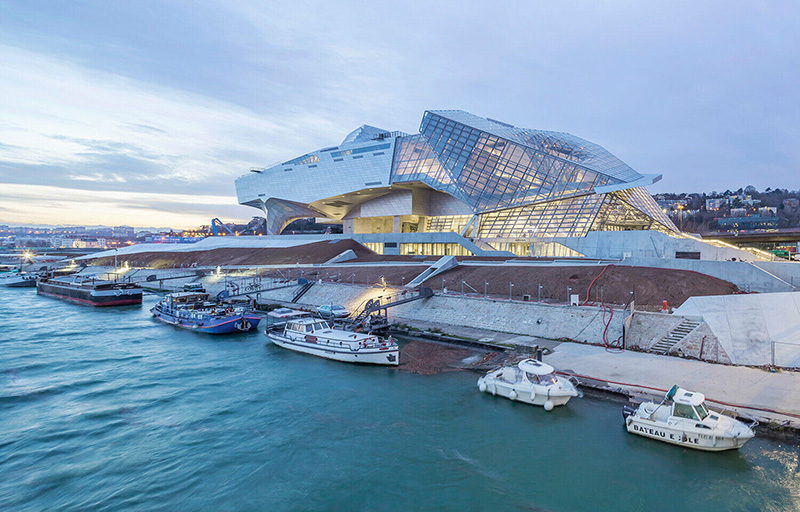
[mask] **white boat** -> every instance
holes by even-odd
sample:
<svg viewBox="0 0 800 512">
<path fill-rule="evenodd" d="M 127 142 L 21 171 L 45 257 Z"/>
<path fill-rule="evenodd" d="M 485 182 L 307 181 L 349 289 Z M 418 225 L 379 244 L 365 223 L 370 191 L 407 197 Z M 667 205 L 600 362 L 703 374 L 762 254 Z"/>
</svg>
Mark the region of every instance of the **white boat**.
<svg viewBox="0 0 800 512">
<path fill-rule="evenodd" d="M 660 404 L 649 401 L 641 403 L 637 409 L 626 407 L 622 410 L 628 432 L 674 444 L 707 451 L 719 451 L 739 448 L 748 440 L 754 437 L 753 427 L 758 423 L 754 421 L 749 426 L 737 420 L 706 408 L 704 395 L 673 386 Z"/>
<path fill-rule="evenodd" d="M 555 406 L 564 405 L 572 398 L 579 395 L 575 384 L 565 377 L 557 376 L 553 367 L 535 359 L 525 359 L 516 365 L 503 367 L 492 371 L 478 380 L 478 387 L 480 391 L 502 396 L 510 399 L 544 407 L 546 411 L 551 411 Z"/>
<path fill-rule="evenodd" d="M 287 322 L 301 318 L 308 318 L 312 316 L 310 312 L 285 308 L 278 308 L 271 311 L 267 314 L 267 331 L 273 329 L 282 328 Z"/>
<path fill-rule="evenodd" d="M 37 278 L 40 277 L 37 274 L 24 272 L 16 272 L 1 276 L 0 279 L 0 285 L 8 287 L 35 287 Z"/>
<path fill-rule="evenodd" d="M 391 337 L 384 339 L 374 335 L 346 331 L 332 328 L 326 320 L 313 318 L 297 318 L 287 322 L 282 330 L 266 332 L 267 337 L 276 345 L 292 350 L 334 360 L 357 363 L 388 365 L 399 365 L 399 348 L 397 344 Z"/>
</svg>

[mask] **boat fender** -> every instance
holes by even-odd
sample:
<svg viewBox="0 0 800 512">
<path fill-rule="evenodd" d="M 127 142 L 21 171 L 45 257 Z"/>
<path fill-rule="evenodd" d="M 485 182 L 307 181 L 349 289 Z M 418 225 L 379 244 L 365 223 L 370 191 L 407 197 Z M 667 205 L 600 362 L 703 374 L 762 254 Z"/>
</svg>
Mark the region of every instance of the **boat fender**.
<svg viewBox="0 0 800 512">
<path fill-rule="evenodd" d="M 515 401 L 518 396 L 517 392 L 513 389 L 512 389 L 509 395 L 509 398 Z"/>
<path fill-rule="evenodd" d="M 479 389 L 481 392 L 485 392 L 487 390 L 487 386 L 485 382 L 486 381 L 481 381 L 479 385 Z"/>
<path fill-rule="evenodd" d="M 550 411 L 552 411 L 554 407 L 552 400 L 548 399 L 544 404 L 544 409 L 549 412 Z"/>
</svg>

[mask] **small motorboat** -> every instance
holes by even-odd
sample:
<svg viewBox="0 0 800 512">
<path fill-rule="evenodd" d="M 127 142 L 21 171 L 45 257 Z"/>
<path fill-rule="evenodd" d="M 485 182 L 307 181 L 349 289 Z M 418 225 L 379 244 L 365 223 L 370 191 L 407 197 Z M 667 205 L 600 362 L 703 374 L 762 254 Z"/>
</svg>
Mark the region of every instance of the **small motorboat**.
<svg viewBox="0 0 800 512">
<path fill-rule="evenodd" d="M 40 276 L 36 273 L 20 272 L 13 272 L 15 273 L 10 273 L 0 276 L 0 285 L 7 287 L 36 287 L 37 280 Z"/>
<path fill-rule="evenodd" d="M 641 403 L 638 408 L 624 407 L 623 414 L 627 432 L 674 444 L 707 451 L 719 451 L 739 448 L 755 435 L 753 429 L 758 424 L 755 420 L 749 425 L 718 412 L 709 410 L 705 404 L 705 396 L 700 393 L 688 391 L 677 386 L 673 386 L 659 405 L 650 401 Z"/>
<path fill-rule="evenodd" d="M 315 318 L 296 318 L 287 322 L 280 331 L 266 331 L 266 335 L 276 345 L 292 350 L 334 360 L 347 362 L 386 365 L 399 365 L 399 348 L 396 342 L 390 337 L 385 339 L 375 335 L 353 332 L 333 328 L 326 320 Z"/>
<path fill-rule="evenodd" d="M 260 321 L 259 316 L 242 307 L 235 307 L 210 301 L 208 293 L 184 292 L 179 292 L 167 295 L 150 310 L 153 316 L 163 322 L 179 327 L 212 334 L 226 334 L 236 332 L 246 332 L 257 328 Z"/>
<path fill-rule="evenodd" d="M 553 367 L 535 359 L 526 359 L 513 366 L 506 366 L 492 371 L 478 380 L 478 387 L 480 391 L 502 396 L 514 400 L 534 405 L 543 406 L 546 411 L 551 411 L 555 406 L 564 405 L 572 398 L 579 395 L 576 383 L 567 378 L 556 375 Z"/>
</svg>

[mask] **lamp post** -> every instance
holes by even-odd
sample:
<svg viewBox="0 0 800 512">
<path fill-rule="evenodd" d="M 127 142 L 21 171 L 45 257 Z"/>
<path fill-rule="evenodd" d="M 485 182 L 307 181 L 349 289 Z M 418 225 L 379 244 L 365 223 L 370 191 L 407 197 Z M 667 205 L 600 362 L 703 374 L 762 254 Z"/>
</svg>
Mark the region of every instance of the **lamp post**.
<svg viewBox="0 0 800 512">
<path fill-rule="evenodd" d="M 488 298 L 488 281 L 485 281 L 485 298 Z"/>
<path fill-rule="evenodd" d="M 510 282 L 509 285 L 509 299 L 510 301 L 514 300 L 512 298 L 513 288 L 514 284 Z"/>
<path fill-rule="evenodd" d="M 537 302 L 541 303 L 541 294 L 542 288 L 543 288 L 541 284 L 538 284 L 538 297 Z"/>
</svg>

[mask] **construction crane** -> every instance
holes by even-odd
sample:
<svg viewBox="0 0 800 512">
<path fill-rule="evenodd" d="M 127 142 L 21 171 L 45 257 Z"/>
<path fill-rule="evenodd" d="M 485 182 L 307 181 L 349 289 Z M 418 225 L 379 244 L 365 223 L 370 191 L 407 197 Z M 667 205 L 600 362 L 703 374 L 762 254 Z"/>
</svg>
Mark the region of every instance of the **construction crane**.
<svg viewBox="0 0 800 512">
<path fill-rule="evenodd" d="M 217 225 L 218 225 L 225 230 L 231 235 L 234 235 L 233 231 L 226 226 L 220 219 L 214 218 L 211 222 L 211 227 L 213 236 L 219 236 L 219 233 L 217 229 Z"/>
</svg>

